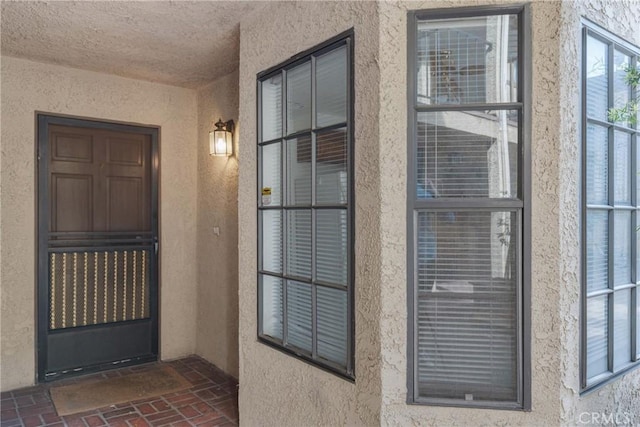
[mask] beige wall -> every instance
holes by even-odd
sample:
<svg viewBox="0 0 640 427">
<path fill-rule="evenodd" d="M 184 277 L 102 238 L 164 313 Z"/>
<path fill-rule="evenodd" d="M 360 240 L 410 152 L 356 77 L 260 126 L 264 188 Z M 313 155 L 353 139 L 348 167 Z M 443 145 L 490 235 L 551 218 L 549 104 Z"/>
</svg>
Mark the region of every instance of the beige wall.
<svg viewBox="0 0 640 427">
<path fill-rule="evenodd" d="M 379 423 L 380 392 L 379 295 L 380 275 L 379 264 L 380 238 L 379 234 L 378 81 L 378 29 L 377 4 L 373 2 L 292 2 L 274 6 L 247 17 L 241 22 L 240 59 L 240 119 L 242 126 L 240 144 L 239 207 L 240 379 L 239 399 L 241 423 L 248 426 L 263 425 L 297 426 L 306 425 L 375 425 Z M 352 27 L 355 28 L 355 79 L 356 83 L 355 158 L 357 198 L 356 207 L 356 370 L 357 381 L 353 384 L 257 342 L 256 219 L 256 74 Z"/>
<path fill-rule="evenodd" d="M 208 132 L 216 127 L 212 124 L 220 118 L 224 121 L 232 119 L 236 122 L 236 140 L 243 127 L 238 121 L 238 72 L 236 71 L 198 90 L 198 141 L 197 146 L 198 168 L 197 219 L 197 245 L 198 277 L 197 310 L 197 353 L 233 376 L 238 377 L 238 217 L 237 212 L 238 180 L 238 157 L 214 157 L 209 155 L 209 145 Z M 214 227 L 219 227 L 219 235 L 214 232 Z"/>
<path fill-rule="evenodd" d="M 193 353 L 196 348 L 196 266 L 197 110 L 196 91 L 6 57 L 2 57 L 1 92 L 2 127 L 1 132 L 1 152 L 0 247 L 3 255 L 0 262 L 1 322 L 0 380 L 2 391 L 32 384 L 35 379 L 35 297 L 36 210 L 35 111 L 160 126 L 160 226 L 161 304 L 160 349 L 161 357 L 167 359 Z"/>
</svg>

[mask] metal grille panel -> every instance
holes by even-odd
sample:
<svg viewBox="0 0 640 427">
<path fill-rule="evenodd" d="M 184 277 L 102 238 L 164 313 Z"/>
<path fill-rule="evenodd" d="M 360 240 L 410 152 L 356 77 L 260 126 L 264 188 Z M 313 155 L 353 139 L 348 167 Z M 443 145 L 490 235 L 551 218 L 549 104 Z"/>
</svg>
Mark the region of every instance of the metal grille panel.
<svg viewBox="0 0 640 427">
<path fill-rule="evenodd" d="M 50 253 L 49 258 L 49 329 L 52 330 L 148 318 L 149 314 L 149 250 L 119 250 L 113 251 L 79 252 L 70 251 Z"/>
</svg>

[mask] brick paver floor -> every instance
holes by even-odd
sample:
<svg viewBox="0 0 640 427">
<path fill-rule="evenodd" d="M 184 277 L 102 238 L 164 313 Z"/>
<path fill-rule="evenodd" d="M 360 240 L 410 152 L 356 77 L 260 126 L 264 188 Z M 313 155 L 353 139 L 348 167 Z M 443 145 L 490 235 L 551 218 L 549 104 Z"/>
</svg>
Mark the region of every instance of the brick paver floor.
<svg viewBox="0 0 640 427">
<path fill-rule="evenodd" d="M 142 400 L 113 405 L 95 410 L 68 416 L 58 417 L 50 397 L 49 388 L 54 385 L 70 384 L 81 380 L 107 378 L 135 372 L 141 372 L 156 364 L 149 364 L 112 370 L 76 378 L 72 378 L 2 393 L 0 407 L 0 427 L 26 427 L 49 426 L 94 427 L 105 426 L 128 427 L 165 426 L 238 426 L 237 381 L 213 365 L 198 356 L 190 356 L 176 361 L 160 362 L 171 366 L 194 385 L 189 389 Z"/>
</svg>

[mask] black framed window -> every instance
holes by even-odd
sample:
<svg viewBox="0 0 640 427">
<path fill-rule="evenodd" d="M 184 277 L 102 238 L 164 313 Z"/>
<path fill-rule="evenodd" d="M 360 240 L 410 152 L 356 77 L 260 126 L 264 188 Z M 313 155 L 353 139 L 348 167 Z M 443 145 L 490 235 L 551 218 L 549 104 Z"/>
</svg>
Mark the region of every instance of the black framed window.
<svg viewBox="0 0 640 427">
<path fill-rule="evenodd" d="M 354 378 L 353 359 L 353 142 L 353 35 L 350 31 L 258 75 L 258 219 L 259 237 L 258 284 L 259 288 L 258 335 L 260 340 L 348 378 Z"/>
<path fill-rule="evenodd" d="M 593 388 L 620 374 L 640 365 L 640 319 L 639 239 L 638 235 L 639 217 L 638 192 L 640 188 L 638 137 L 638 123 L 623 116 L 614 116 L 614 112 L 632 104 L 639 94 L 624 80 L 630 69 L 638 69 L 640 49 L 599 27 L 585 20 L 583 29 L 582 98 L 582 266 L 583 270 L 582 291 L 582 341 L 581 386 L 583 391 Z"/>
<path fill-rule="evenodd" d="M 529 385 L 529 262 L 530 219 L 528 117 L 525 51 L 528 41 L 528 8 L 520 6 L 451 9 L 413 12 L 409 17 L 410 136 L 408 194 L 409 368 L 409 403 L 525 409 L 530 408 Z"/>
</svg>

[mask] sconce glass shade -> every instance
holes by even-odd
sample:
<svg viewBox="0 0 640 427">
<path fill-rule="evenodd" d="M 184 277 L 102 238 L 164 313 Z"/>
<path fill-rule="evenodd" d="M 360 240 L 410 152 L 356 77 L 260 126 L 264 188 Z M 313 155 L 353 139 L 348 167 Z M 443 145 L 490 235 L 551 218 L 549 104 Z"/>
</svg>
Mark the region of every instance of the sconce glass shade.
<svg viewBox="0 0 640 427">
<path fill-rule="evenodd" d="M 209 132 L 210 155 L 217 156 L 229 156 L 233 154 L 233 130 L 234 124 L 233 119 L 223 123 L 220 118 L 219 121 L 215 124 L 216 128 L 215 130 Z"/>
</svg>

